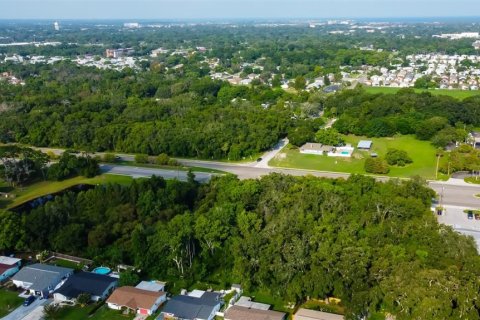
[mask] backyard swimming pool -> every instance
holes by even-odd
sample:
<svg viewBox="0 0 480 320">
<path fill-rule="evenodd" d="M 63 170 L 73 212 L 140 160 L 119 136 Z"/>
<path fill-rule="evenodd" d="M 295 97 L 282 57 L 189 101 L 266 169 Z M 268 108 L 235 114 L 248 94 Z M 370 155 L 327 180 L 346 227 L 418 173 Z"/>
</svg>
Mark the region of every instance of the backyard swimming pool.
<svg viewBox="0 0 480 320">
<path fill-rule="evenodd" d="M 99 274 L 103 275 L 107 275 L 111 273 L 111 269 L 107 267 L 98 267 L 94 269 L 93 272 Z"/>
</svg>

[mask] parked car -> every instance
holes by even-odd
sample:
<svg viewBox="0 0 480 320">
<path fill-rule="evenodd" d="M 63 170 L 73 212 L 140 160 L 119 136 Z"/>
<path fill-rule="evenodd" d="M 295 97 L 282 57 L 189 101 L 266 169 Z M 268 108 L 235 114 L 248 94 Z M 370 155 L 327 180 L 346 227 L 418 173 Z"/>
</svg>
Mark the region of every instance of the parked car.
<svg viewBox="0 0 480 320">
<path fill-rule="evenodd" d="M 25 299 L 23 304 L 24 306 L 28 306 L 35 301 L 35 296 L 31 295 Z"/>
<path fill-rule="evenodd" d="M 262 161 L 262 160 L 261 156 L 260 158 L 259 158 L 255 161 L 260 162 Z"/>
<path fill-rule="evenodd" d="M 475 220 L 480 220 L 480 214 L 478 213 L 477 213 L 473 216 L 475 216 Z"/>
<path fill-rule="evenodd" d="M 467 214 L 467 218 L 471 220 L 471 218 L 472 220 L 474 216 L 472 211 L 468 211 Z"/>
</svg>

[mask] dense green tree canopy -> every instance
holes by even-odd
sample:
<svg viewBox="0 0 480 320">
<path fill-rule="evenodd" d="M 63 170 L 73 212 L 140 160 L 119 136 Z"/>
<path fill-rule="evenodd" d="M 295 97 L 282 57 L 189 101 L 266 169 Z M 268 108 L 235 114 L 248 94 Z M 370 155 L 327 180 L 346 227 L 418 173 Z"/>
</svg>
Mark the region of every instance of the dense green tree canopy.
<svg viewBox="0 0 480 320">
<path fill-rule="evenodd" d="M 476 298 L 479 293 L 480 260 L 473 240 L 457 234 L 450 227 L 439 225 L 429 208 L 433 192 L 419 180 L 379 182 L 367 177 L 353 176 L 347 180 L 332 180 L 309 177 L 294 177 L 274 174 L 258 180 L 239 180 L 233 176 L 215 178 L 207 185 L 198 185 L 192 182 L 165 181 L 160 178 L 134 182 L 129 186 L 109 185 L 78 193 L 69 193 L 24 214 L 21 220 L 18 214 L 3 213 L 4 223 L 19 225 L 0 237 L 0 244 L 6 249 L 20 247 L 38 250 L 53 249 L 89 257 L 103 264 L 127 263 L 135 265 L 150 277 L 165 279 L 184 279 L 185 285 L 199 281 L 207 281 L 223 287 L 240 281 L 248 290 L 260 288 L 288 301 L 300 302 L 309 297 L 337 296 L 343 300 L 349 319 L 379 311 L 391 312 L 399 319 L 479 319 Z"/>
</svg>

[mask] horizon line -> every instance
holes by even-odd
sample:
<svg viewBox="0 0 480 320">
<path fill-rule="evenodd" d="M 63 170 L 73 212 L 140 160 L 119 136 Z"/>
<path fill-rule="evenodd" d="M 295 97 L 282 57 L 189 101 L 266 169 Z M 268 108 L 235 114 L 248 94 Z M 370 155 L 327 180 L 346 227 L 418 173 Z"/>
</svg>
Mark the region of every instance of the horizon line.
<svg viewBox="0 0 480 320">
<path fill-rule="evenodd" d="M 169 21 L 212 21 L 210 20 L 223 21 L 265 20 L 288 21 L 304 19 L 315 20 L 329 20 L 333 19 L 337 20 L 340 19 L 345 20 L 380 19 L 384 20 L 389 19 L 395 20 L 402 19 L 480 19 L 480 15 L 462 15 L 448 16 L 450 15 L 440 16 L 435 16 L 333 16 L 315 17 L 311 16 L 287 17 L 233 17 L 229 18 L 211 17 L 187 18 L 161 18 L 163 17 L 155 18 L 143 18 L 129 17 L 107 18 L 86 18 L 82 17 L 76 18 L 63 18 L 59 17 L 55 18 L 0 18 L 0 21 L 53 21 L 57 20 L 70 21 L 114 21 L 125 20 L 148 21 L 160 21 L 164 20 Z M 309 21 L 305 21 L 307 24 Z"/>
</svg>

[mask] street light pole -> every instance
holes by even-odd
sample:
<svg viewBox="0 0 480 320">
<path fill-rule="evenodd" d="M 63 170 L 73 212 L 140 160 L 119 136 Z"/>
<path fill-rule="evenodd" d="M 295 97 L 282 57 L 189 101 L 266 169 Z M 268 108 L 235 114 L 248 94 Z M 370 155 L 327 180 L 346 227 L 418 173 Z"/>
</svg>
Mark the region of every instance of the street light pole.
<svg viewBox="0 0 480 320">
<path fill-rule="evenodd" d="M 436 173 L 436 180 L 438 179 L 438 175 L 439 165 L 440 154 L 438 154 L 437 157 Z"/>
</svg>

